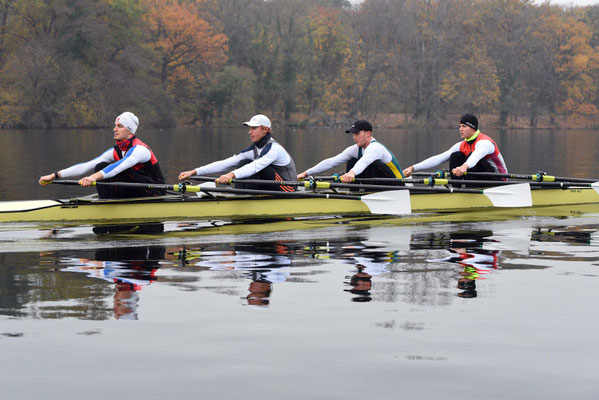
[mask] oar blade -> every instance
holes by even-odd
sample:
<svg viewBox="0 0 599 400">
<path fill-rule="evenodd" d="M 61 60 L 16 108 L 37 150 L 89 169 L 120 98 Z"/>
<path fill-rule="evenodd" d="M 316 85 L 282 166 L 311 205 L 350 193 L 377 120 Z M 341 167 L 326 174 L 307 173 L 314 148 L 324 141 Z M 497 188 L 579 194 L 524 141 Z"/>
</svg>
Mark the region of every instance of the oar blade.
<svg viewBox="0 0 599 400">
<path fill-rule="evenodd" d="M 394 190 L 390 191 L 379 192 L 363 196 L 360 198 L 368 207 L 371 213 L 376 214 L 381 214 L 400 215 L 411 214 L 412 211 L 409 190 Z"/>
<path fill-rule="evenodd" d="M 591 186 L 599 195 L 599 182 L 593 182 L 591 185 Z"/>
<path fill-rule="evenodd" d="M 201 185 L 193 186 L 187 186 L 187 190 L 191 192 L 196 192 L 196 196 L 201 197 L 208 196 L 207 192 L 211 190 L 209 189 L 214 189 L 216 188 L 216 184 L 213 180 L 212 182 L 206 182 L 199 184 Z"/>
<path fill-rule="evenodd" d="M 489 198 L 495 207 L 532 207 L 532 199 L 530 185 L 529 183 L 521 183 L 518 184 L 499 186 L 483 190 L 483 194 Z"/>
</svg>

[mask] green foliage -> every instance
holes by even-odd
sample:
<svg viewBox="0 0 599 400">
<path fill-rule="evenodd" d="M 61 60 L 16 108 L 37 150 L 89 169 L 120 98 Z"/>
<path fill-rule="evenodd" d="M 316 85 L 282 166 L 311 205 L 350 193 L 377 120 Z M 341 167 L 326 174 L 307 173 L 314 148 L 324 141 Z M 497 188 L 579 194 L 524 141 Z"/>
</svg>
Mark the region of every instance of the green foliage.
<svg viewBox="0 0 599 400">
<path fill-rule="evenodd" d="M 208 91 L 207 98 L 214 111 L 215 117 L 213 124 L 221 126 L 238 126 L 240 121 L 248 118 L 248 116 L 256 113 L 255 103 L 253 98 L 250 94 L 255 92 L 256 80 L 254 74 L 249 68 L 233 66 L 226 66 L 222 71 L 216 74 L 215 82 Z"/>
</svg>

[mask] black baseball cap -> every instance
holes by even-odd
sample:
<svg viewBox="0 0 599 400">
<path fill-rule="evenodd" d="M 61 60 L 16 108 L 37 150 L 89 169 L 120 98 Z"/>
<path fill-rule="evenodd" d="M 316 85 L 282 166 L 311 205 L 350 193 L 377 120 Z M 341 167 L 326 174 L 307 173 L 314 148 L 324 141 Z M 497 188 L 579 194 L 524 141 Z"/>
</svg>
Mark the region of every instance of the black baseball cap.
<svg viewBox="0 0 599 400">
<path fill-rule="evenodd" d="M 372 132 L 372 126 L 368 121 L 364 120 L 359 120 L 352 124 L 351 128 L 345 131 L 347 133 L 358 133 L 361 131 L 368 131 Z"/>
</svg>

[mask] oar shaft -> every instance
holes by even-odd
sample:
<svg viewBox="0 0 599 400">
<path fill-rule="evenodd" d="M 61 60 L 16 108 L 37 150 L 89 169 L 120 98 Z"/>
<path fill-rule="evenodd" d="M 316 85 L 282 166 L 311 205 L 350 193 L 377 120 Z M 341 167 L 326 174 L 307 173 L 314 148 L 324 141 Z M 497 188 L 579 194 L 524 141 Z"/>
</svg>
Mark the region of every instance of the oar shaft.
<svg viewBox="0 0 599 400">
<path fill-rule="evenodd" d="M 489 176 L 505 178 L 512 179 L 531 180 L 537 182 L 560 182 L 583 183 L 592 183 L 597 181 L 597 179 L 576 178 L 568 177 L 561 177 L 549 175 L 541 173 L 528 175 L 524 174 L 497 173 L 477 172 L 467 172 L 467 175 L 476 176 Z"/>
<path fill-rule="evenodd" d="M 457 185 L 466 184 L 475 186 L 479 185 L 484 186 L 500 186 L 518 183 L 514 181 L 494 180 L 473 180 L 453 179 L 431 178 L 404 180 L 393 178 L 364 178 L 362 179 L 356 178 L 355 181 L 368 181 L 397 182 L 397 181 L 409 183 L 431 185 L 450 185 L 448 184 Z M 537 187 L 558 188 L 567 188 L 571 186 L 581 186 L 590 187 L 590 184 L 582 184 L 575 182 L 531 182 L 530 184 Z"/>
<path fill-rule="evenodd" d="M 92 183 L 92 186 L 107 186 L 130 187 L 143 188 L 164 190 L 168 190 L 179 191 L 179 185 L 164 184 L 146 183 L 120 182 L 107 182 L 97 181 Z M 50 182 L 54 184 L 69 185 L 79 185 L 78 180 L 55 180 Z"/>
<path fill-rule="evenodd" d="M 332 188 L 363 189 L 373 191 L 404 190 L 412 191 L 442 193 L 484 193 L 479 189 L 466 189 L 456 188 L 434 187 L 412 187 L 388 185 L 362 184 L 339 183 L 335 183 L 319 181 L 303 181 L 305 182 L 291 181 L 259 180 L 251 179 L 234 179 L 229 183 L 239 183 L 268 185 L 281 186 L 292 186 L 294 187 L 301 186 L 312 189 L 328 189 Z M 214 181 L 215 178 L 207 177 L 194 177 L 193 180 L 208 181 Z"/>
<path fill-rule="evenodd" d="M 333 198 L 340 199 L 360 200 L 361 196 L 355 195 L 331 194 L 307 192 L 285 192 L 272 190 L 242 189 L 226 187 L 220 188 L 211 188 L 192 185 L 180 184 L 176 185 L 164 184 L 150 184 L 122 182 L 107 182 L 97 181 L 92 184 L 94 185 L 136 187 L 173 190 L 183 192 L 187 191 L 192 192 L 221 193 L 256 195 L 267 195 L 287 197 Z M 78 185 L 78 181 L 74 180 L 56 180 L 51 183 L 66 185 Z"/>
</svg>

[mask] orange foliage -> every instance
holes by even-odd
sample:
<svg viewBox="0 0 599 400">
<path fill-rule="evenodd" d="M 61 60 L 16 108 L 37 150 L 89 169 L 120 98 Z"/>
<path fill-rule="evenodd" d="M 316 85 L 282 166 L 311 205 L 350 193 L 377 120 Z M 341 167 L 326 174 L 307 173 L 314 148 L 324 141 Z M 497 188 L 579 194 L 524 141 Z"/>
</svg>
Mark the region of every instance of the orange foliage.
<svg viewBox="0 0 599 400">
<path fill-rule="evenodd" d="M 597 116 L 598 110 L 592 103 L 597 86 L 592 77 L 599 72 L 599 52 L 590 45 L 592 34 L 587 26 L 571 17 L 564 17 L 559 14 L 555 13 L 543 18 L 544 22 L 543 39 L 554 43 L 554 67 L 560 81 L 562 90 L 562 100 L 558 108 L 560 112 L 576 119 L 592 118 Z"/>
<path fill-rule="evenodd" d="M 194 65 L 199 67 L 200 71 L 204 72 L 209 69 L 223 65 L 226 61 L 226 53 L 228 49 L 228 40 L 226 36 L 215 31 L 214 27 L 200 16 L 198 9 L 191 4 L 181 4 L 175 0 L 143 0 L 149 11 L 147 20 L 154 49 L 161 57 L 160 63 L 162 68 L 161 75 L 164 86 L 168 79 L 189 77 L 190 73 L 187 69 Z"/>
</svg>

